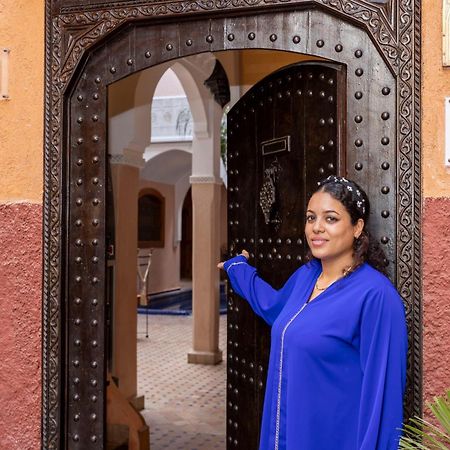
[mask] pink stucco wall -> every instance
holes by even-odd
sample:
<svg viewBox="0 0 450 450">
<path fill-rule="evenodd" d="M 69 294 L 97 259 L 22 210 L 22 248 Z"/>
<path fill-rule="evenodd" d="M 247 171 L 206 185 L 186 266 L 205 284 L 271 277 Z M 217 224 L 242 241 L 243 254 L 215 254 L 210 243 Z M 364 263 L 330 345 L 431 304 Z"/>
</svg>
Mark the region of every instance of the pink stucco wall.
<svg viewBox="0 0 450 450">
<path fill-rule="evenodd" d="M 41 276 L 42 210 L 41 205 L 26 203 L 0 204 L 0 381 L 0 450 L 35 450 L 40 448 L 41 354 Z"/>
<path fill-rule="evenodd" d="M 450 198 L 427 198 L 424 203 L 423 216 L 423 306 L 424 314 L 423 326 L 424 340 L 423 353 L 424 365 L 424 401 L 431 401 L 433 396 L 444 394 L 445 390 L 450 388 L 450 248 Z"/>
<path fill-rule="evenodd" d="M 40 416 L 41 308 L 41 206 L 27 203 L 1 204 L 0 207 L 0 302 L 0 449 L 17 450 L 33 450 L 39 448 Z M 433 396 L 441 394 L 450 387 L 450 355 L 448 338 L 450 329 L 450 198 L 428 198 L 424 200 L 423 219 L 423 277 L 424 337 L 424 398 L 429 401 Z"/>
</svg>

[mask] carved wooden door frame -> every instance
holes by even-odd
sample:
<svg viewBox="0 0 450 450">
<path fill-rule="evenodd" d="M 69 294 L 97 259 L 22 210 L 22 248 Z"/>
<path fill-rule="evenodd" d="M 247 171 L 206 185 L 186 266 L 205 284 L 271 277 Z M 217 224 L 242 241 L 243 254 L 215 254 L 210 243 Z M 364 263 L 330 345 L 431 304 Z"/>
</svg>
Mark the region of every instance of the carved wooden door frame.
<svg viewBox="0 0 450 450">
<path fill-rule="evenodd" d="M 64 400 L 68 386 L 68 361 L 65 351 L 67 326 L 66 313 L 68 287 L 79 281 L 68 279 L 67 259 L 73 245 L 84 245 L 82 240 L 70 241 L 69 230 L 66 204 L 72 200 L 82 208 L 83 198 L 73 198 L 68 185 L 68 153 L 88 138 L 94 142 L 101 140 L 103 135 L 72 136 L 67 133 L 71 126 L 68 96 L 76 94 L 72 91 L 82 77 L 81 73 L 90 56 L 114 41 L 115 33 L 130 26 L 164 29 L 167 37 L 177 27 L 187 32 L 192 21 L 210 22 L 202 42 L 161 40 L 158 56 L 151 61 L 151 52 L 131 56 L 116 67 L 104 59 L 95 82 L 105 92 L 107 84 L 142 69 L 163 61 L 206 51 L 253 48 L 294 51 L 322 56 L 327 43 L 320 39 L 309 43 L 302 50 L 301 27 L 295 28 L 293 23 L 288 31 L 299 30 L 286 37 L 283 23 L 274 21 L 274 31 L 260 37 L 246 26 L 259 15 L 281 15 L 305 10 L 323 12 L 365 32 L 378 50 L 393 76 L 396 84 L 396 111 L 395 115 L 396 139 L 396 245 L 395 249 L 397 286 L 406 302 L 411 336 L 409 363 L 411 378 L 407 401 L 411 412 L 420 413 L 422 406 L 421 264 L 420 217 L 421 209 L 420 158 L 420 0 L 391 0 L 387 5 L 373 4 L 364 0 L 274 0 L 203 0 L 162 2 L 134 1 L 116 1 L 46 0 L 45 138 L 44 199 L 43 337 L 42 449 L 67 449 L 63 424 L 68 420 Z M 104 234 L 104 223 L 89 238 L 89 245 L 97 246 Z M 101 114 L 97 116 L 106 128 L 104 102 L 98 107 Z M 94 206 L 101 205 L 104 197 L 90 198 Z M 95 157 L 92 162 L 105 169 L 105 162 Z M 337 43 L 333 51 L 339 54 L 342 50 Z M 85 101 L 80 93 L 77 101 Z M 100 282 L 94 277 L 92 284 Z M 79 361 L 69 361 L 75 366 Z M 233 23 L 241 24 L 234 29 Z"/>
</svg>

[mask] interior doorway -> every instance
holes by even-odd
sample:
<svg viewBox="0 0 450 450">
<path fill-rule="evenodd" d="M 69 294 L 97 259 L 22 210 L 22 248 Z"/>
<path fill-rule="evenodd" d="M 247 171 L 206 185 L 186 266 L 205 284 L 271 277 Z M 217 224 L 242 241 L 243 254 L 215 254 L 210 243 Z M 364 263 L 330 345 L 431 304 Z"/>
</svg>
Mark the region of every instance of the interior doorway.
<svg viewBox="0 0 450 450">
<path fill-rule="evenodd" d="M 182 212 L 182 230 L 180 254 L 180 278 L 187 281 L 192 279 L 192 204 L 192 199 L 191 190 L 189 190 L 183 203 Z"/>
<path fill-rule="evenodd" d="M 110 126 L 112 171 L 117 175 L 114 181 L 117 239 L 126 243 L 126 248 L 133 248 L 129 225 L 134 223 L 133 189 L 139 200 L 137 209 L 139 261 L 149 258 L 146 305 L 140 305 L 139 311 L 146 314 L 137 318 L 137 349 L 132 342 L 127 344 L 118 336 L 131 335 L 133 328 L 130 317 L 126 320 L 124 312 L 114 315 L 115 358 L 111 368 L 123 391 L 133 392 L 133 373 L 129 358 L 136 350 L 137 354 L 137 383 L 134 397 L 129 397 L 135 406 L 142 408 L 141 415 L 150 428 L 150 441 L 162 446 L 170 439 L 180 440 L 185 437 L 184 446 L 191 439 L 204 442 L 205 448 L 213 442 L 219 448 L 225 448 L 225 404 L 226 392 L 223 388 L 226 374 L 226 352 L 223 364 L 215 367 L 191 367 L 179 356 L 190 348 L 179 339 L 192 333 L 192 317 L 176 317 L 179 298 L 187 295 L 186 280 L 192 289 L 192 245 L 194 226 L 192 190 L 189 185 L 193 165 L 191 159 L 198 147 L 204 161 L 207 149 L 182 132 L 177 142 L 176 129 L 166 125 L 167 140 L 162 133 L 163 114 L 178 127 L 180 114 L 186 119 L 182 100 L 173 93 L 174 76 L 169 80 L 171 88 L 168 97 L 161 96 L 160 86 L 168 70 L 166 66 L 153 68 L 110 87 Z M 234 102 L 243 97 L 251 98 L 253 86 L 273 71 L 307 58 L 300 55 L 262 51 L 246 51 L 236 54 L 231 52 L 213 55 L 231 75 Z M 217 253 L 227 247 L 227 201 L 225 155 L 221 144 L 220 161 L 221 195 L 211 202 L 219 202 L 220 236 Z M 116 262 L 117 284 L 116 303 L 126 296 L 130 298 L 136 295 L 130 287 L 126 274 L 131 266 L 129 256 L 118 244 Z M 129 148 L 123 142 L 124 135 L 134 143 L 134 157 L 137 153 L 137 142 L 147 134 L 148 143 L 142 150 L 143 161 L 139 168 L 138 159 L 126 160 Z M 195 437 L 189 431 L 189 417 L 197 417 L 200 410 L 205 414 L 203 425 L 197 423 Z M 226 315 L 219 318 L 220 342 L 226 345 Z M 178 425 L 169 426 L 164 416 L 178 416 Z M 194 130 L 198 127 L 199 114 L 187 120 Z M 204 379 L 202 387 L 184 383 L 195 378 Z M 223 139 L 223 121 L 215 122 L 218 136 Z M 119 231 L 121 217 L 126 217 L 123 231 Z M 152 98 L 148 95 L 153 85 L 157 85 Z M 162 316 L 148 316 L 149 311 L 156 315 L 160 307 Z M 135 123 L 147 126 L 147 132 L 140 129 Z M 178 389 L 181 385 L 185 386 L 181 399 Z M 115 436 L 114 427 L 109 426 L 109 435 Z M 151 123 L 145 122 L 141 117 L 144 113 Z M 130 97 L 134 99 L 134 104 L 124 100 Z M 195 58 L 196 64 L 202 65 L 201 59 Z M 145 97 L 149 107 L 143 108 Z M 127 135 L 127 128 L 131 128 L 133 133 Z M 130 166 L 134 162 L 134 167 L 123 168 L 124 164 Z M 167 340 L 160 338 L 169 332 Z M 174 98 L 175 108 L 169 106 Z M 204 55 L 207 62 L 212 56 Z M 235 66 L 244 64 L 243 70 Z M 181 60 L 171 64 L 181 65 Z M 177 282 L 177 266 L 180 274 Z M 183 412 L 175 412 L 181 406 Z M 204 206 L 201 201 L 196 208 Z M 262 59 L 267 62 L 261 66 Z M 201 375 L 193 373 L 200 370 Z M 155 104 L 157 113 L 155 122 Z"/>
<path fill-rule="evenodd" d="M 214 131 L 209 140 L 199 140 L 194 131 L 204 124 L 214 129 L 204 106 L 214 101 L 208 89 L 198 89 L 195 77 L 208 77 L 200 71 L 189 71 L 192 63 L 182 60 L 152 68 L 111 85 L 109 91 L 109 135 L 116 217 L 116 292 L 113 310 L 117 311 L 113 325 L 113 364 L 109 369 L 125 399 L 141 412 L 128 422 L 114 413 L 116 401 L 109 401 L 106 413 L 108 444 L 112 437 L 117 438 L 119 424 L 128 426 L 122 441 L 135 436 L 141 448 L 146 448 L 148 436 L 154 448 L 185 447 L 213 439 L 225 443 L 225 403 L 223 389 L 225 369 L 188 365 L 186 356 L 192 345 L 192 304 L 193 300 L 192 275 L 188 289 L 180 277 L 180 267 L 186 266 L 192 274 L 192 247 L 189 261 L 182 260 L 183 219 L 191 221 L 183 227 L 189 227 L 191 247 L 193 224 L 192 206 L 186 203 L 186 196 L 192 204 L 190 192 L 195 146 L 203 144 L 203 158 L 214 159 L 213 149 L 209 142 L 214 140 Z M 203 409 L 206 421 L 210 417 L 222 418 L 220 424 L 205 430 L 198 424 L 193 430 L 193 420 Z M 136 296 L 136 262 L 144 268 L 139 289 L 141 293 L 136 318 L 136 306 L 132 304 Z M 193 384 L 191 379 L 208 380 L 211 370 L 216 374 L 207 391 L 199 384 Z M 224 227 L 219 216 L 213 216 L 217 228 Z M 183 204 L 191 209 L 189 216 L 183 218 Z M 147 436 L 134 430 L 137 425 L 143 431 L 148 423 Z M 215 389 L 222 393 L 222 402 L 211 392 Z M 137 238 L 135 234 L 135 223 L 139 224 Z M 206 304 L 214 300 L 204 297 Z M 137 198 L 139 207 L 136 212 L 135 202 Z M 207 55 L 205 67 L 210 67 Z M 215 402 L 207 401 L 214 396 Z"/>
</svg>

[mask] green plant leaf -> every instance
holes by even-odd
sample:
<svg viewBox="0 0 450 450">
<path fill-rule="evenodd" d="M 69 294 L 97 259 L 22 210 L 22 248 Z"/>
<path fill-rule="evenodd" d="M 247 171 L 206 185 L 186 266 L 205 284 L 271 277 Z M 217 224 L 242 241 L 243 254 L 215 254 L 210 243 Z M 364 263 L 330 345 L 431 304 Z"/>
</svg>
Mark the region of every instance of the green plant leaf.
<svg viewBox="0 0 450 450">
<path fill-rule="evenodd" d="M 404 424 L 403 429 L 403 435 L 400 440 L 399 445 L 399 449 L 406 450 L 420 449 L 421 450 L 450 450 L 450 390 L 448 390 L 444 396 L 439 397 L 435 397 L 433 402 L 427 405 L 432 413 L 432 416 L 436 418 L 439 424 L 436 425 L 417 416 L 410 419 L 408 423 Z"/>
</svg>

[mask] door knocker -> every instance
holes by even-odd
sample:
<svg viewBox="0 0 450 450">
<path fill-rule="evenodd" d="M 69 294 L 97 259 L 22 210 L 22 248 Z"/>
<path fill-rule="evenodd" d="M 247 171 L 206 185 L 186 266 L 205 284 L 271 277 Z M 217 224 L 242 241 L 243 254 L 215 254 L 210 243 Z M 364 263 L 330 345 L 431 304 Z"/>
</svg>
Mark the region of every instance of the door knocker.
<svg viewBox="0 0 450 450">
<path fill-rule="evenodd" d="M 275 229 L 278 229 L 281 223 L 281 219 L 277 207 L 278 202 L 277 199 L 277 186 L 282 168 L 276 157 L 272 162 L 269 167 L 264 170 L 264 182 L 261 188 L 259 196 L 259 203 L 261 207 L 266 225 L 271 224 L 275 225 Z"/>
</svg>

